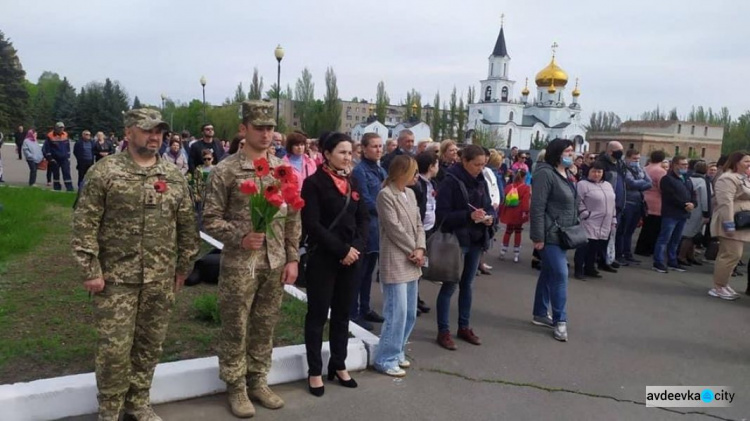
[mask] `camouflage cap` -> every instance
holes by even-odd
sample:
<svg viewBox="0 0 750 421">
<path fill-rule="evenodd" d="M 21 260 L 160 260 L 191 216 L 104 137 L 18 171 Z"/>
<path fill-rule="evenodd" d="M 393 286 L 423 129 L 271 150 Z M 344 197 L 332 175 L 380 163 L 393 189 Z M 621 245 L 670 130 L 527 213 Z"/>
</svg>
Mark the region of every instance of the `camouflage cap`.
<svg viewBox="0 0 750 421">
<path fill-rule="evenodd" d="M 273 116 L 274 106 L 268 102 L 254 100 L 256 101 L 244 101 L 241 108 L 242 116 L 242 120 L 254 126 L 276 126 L 276 122 Z"/>
<path fill-rule="evenodd" d="M 59 121 L 55 124 L 55 128 L 63 128 L 65 127 L 64 123 Z"/>
<path fill-rule="evenodd" d="M 169 130 L 169 124 L 163 121 L 159 111 L 153 109 L 141 108 L 130 110 L 124 113 L 124 123 L 125 127 L 130 127 L 135 126 L 144 130 L 151 130 L 156 127 L 161 126 L 164 130 Z"/>
</svg>

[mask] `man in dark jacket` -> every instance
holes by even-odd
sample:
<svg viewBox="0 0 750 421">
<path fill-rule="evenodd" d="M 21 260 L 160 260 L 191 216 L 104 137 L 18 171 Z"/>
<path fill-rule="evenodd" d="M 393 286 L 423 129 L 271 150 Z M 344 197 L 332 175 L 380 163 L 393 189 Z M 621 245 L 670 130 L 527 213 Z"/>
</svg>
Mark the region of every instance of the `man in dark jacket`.
<svg viewBox="0 0 750 421">
<path fill-rule="evenodd" d="M 397 140 L 398 146 L 395 150 L 384 157 L 380 165 L 387 171 L 391 162 L 395 156 L 406 154 L 412 156 L 415 139 L 414 134 L 411 130 L 405 129 L 400 132 Z"/>
<path fill-rule="evenodd" d="M 16 132 L 14 134 L 14 139 L 16 147 L 17 154 L 19 160 L 22 160 L 22 148 L 26 135 L 23 125 L 19 125 Z"/>
<path fill-rule="evenodd" d="M 77 185 L 79 190 L 82 186 L 84 178 L 89 169 L 94 163 L 94 147 L 96 142 L 92 140 L 90 131 L 84 130 L 81 135 L 81 139 L 75 142 L 73 153 L 77 161 L 78 181 Z"/>
<path fill-rule="evenodd" d="M 660 180 L 660 188 L 662 197 L 661 222 L 661 229 L 655 245 L 653 270 L 662 273 L 667 273 L 669 269 L 684 273 L 686 269 L 677 262 L 677 253 L 685 224 L 696 204 L 692 183 L 687 175 L 688 167 L 688 160 L 681 156 L 675 156 L 672 160 L 670 171 Z M 666 266 L 664 263 L 665 252 L 668 258 Z"/>
<path fill-rule="evenodd" d="M 376 201 L 377 196 L 387 175 L 384 169 L 380 167 L 379 163 L 383 150 L 383 142 L 381 137 L 375 133 L 366 133 L 362 138 L 363 156 L 361 161 L 354 169 L 352 175 L 356 179 L 361 195 L 370 215 L 367 246 L 361 266 L 361 272 L 359 278 L 359 288 L 355 290 L 354 298 L 350 312 L 350 319 L 367 330 L 373 330 L 373 323 L 380 323 L 384 321 L 383 317 L 370 308 L 370 298 L 372 279 L 379 257 L 379 228 Z"/>
<path fill-rule="evenodd" d="M 203 150 L 208 149 L 212 150 L 213 160 L 214 165 L 218 163 L 223 157 L 224 153 L 223 147 L 220 140 L 214 138 L 214 128 L 212 124 L 204 124 L 202 127 L 203 138 L 197 141 L 190 147 L 189 162 L 189 171 L 192 174 L 197 166 L 203 165 Z"/>
<path fill-rule="evenodd" d="M 623 147 L 621 143 L 616 141 L 608 142 L 606 151 L 599 156 L 597 161 L 602 163 L 605 167 L 604 180 L 611 184 L 615 193 L 615 213 L 618 226 L 626 204 L 626 198 L 625 177 L 626 169 L 622 159 L 623 157 Z M 618 262 L 614 260 L 615 248 L 615 235 L 610 235 L 608 247 L 608 252 L 605 257 L 604 270 L 612 271 L 609 267 L 610 264 L 613 268 L 628 264 L 625 262 Z"/>
<path fill-rule="evenodd" d="M 71 153 L 68 135 L 64 130 L 66 126 L 61 122 L 57 122 L 54 127 L 53 131 L 49 132 L 46 140 L 43 146 L 43 152 L 45 157 L 49 163 L 49 167 L 53 177 L 53 188 L 58 191 L 61 190 L 60 176 L 60 172 L 62 172 L 63 181 L 67 191 L 74 191 L 70 171 L 70 157 Z"/>
<path fill-rule="evenodd" d="M 632 237 L 639 221 L 645 214 L 645 205 L 643 192 L 652 188 L 652 181 L 648 175 L 640 166 L 640 154 L 638 150 L 631 149 L 627 151 L 625 160 L 626 168 L 625 176 L 626 198 L 626 204 L 623 212 L 620 216 L 616 234 L 616 260 L 622 263 L 631 263 L 638 264 L 641 262 L 634 259 L 631 251 L 632 245 Z"/>
</svg>

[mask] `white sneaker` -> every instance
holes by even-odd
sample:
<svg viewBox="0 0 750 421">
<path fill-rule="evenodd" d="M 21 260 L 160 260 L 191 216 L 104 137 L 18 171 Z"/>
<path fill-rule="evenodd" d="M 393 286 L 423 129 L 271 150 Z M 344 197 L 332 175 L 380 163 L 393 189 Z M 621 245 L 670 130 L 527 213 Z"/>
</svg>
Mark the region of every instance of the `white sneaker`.
<svg viewBox="0 0 750 421">
<path fill-rule="evenodd" d="M 740 294 L 739 294 L 728 285 L 724 287 L 724 289 L 733 295 L 738 296 L 738 298 Z"/>
<path fill-rule="evenodd" d="M 732 294 L 724 288 L 713 288 L 708 291 L 708 295 L 726 300 L 735 300 L 739 298 L 737 295 Z"/>
<path fill-rule="evenodd" d="M 519 255 L 515 255 L 513 259 L 514 264 L 515 263 L 518 263 L 520 259 Z"/>
<path fill-rule="evenodd" d="M 504 249 L 500 251 L 499 258 L 500 260 L 504 260 L 505 258 L 506 252 L 507 254 L 507 249 Z"/>
</svg>

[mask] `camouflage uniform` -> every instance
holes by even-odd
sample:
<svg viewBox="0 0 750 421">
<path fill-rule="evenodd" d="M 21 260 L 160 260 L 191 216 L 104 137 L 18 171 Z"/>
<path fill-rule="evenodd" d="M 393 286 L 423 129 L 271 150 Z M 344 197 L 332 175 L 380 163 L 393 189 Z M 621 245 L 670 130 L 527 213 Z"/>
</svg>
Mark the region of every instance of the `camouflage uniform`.
<svg viewBox="0 0 750 421">
<path fill-rule="evenodd" d="M 102 277 L 105 281 L 104 291 L 94 295 L 93 302 L 98 341 L 96 356 L 96 373 L 100 414 L 119 413 L 124 403 L 126 411 L 149 405 L 149 391 L 155 367 L 160 357 L 174 298 L 175 273 L 188 274 L 199 249 L 197 226 L 186 180 L 175 166 L 157 156 L 157 164 L 144 169 L 135 163 L 128 152 L 107 157 L 94 165 L 87 174 L 73 217 L 73 237 L 71 243 L 75 258 L 81 266 L 86 280 Z M 159 112 L 144 109 L 131 111 L 125 114 L 126 126 L 137 126 L 147 130 L 162 124 Z M 167 190 L 162 193 L 156 192 L 155 183 L 159 180 L 166 182 Z"/>
<path fill-rule="evenodd" d="M 220 378 L 230 386 L 236 387 L 246 379 L 251 389 L 266 386 L 266 377 L 271 365 L 274 328 L 278 320 L 283 295 L 282 272 L 286 263 L 299 260 L 298 247 L 301 234 L 300 213 L 283 205 L 278 215 L 287 218 L 275 220 L 271 225 L 274 235 L 268 235 L 261 249 L 255 252 L 260 255 L 255 267 L 256 278 L 251 278 L 251 251 L 241 248 L 241 241 L 246 234 L 252 231 L 249 196 L 241 193 L 239 187 L 244 180 L 252 179 L 260 186 L 261 180 L 256 174 L 252 161 L 241 151 L 221 161 L 212 171 L 207 188 L 203 212 L 203 224 L 206 232 L 223 242 L 219 282 L 219 307 L 222 326 L 218 347 Z M 255 126 L 276 125 L 270 116 L 271 104 L 247 101 L 243 105 L 243 114 Z M 269 152 L 267 158 L 272 169 L 284 163 Z M 262 179 L 263 185 L 275 181 L 270 174 Z"/>
</svg>

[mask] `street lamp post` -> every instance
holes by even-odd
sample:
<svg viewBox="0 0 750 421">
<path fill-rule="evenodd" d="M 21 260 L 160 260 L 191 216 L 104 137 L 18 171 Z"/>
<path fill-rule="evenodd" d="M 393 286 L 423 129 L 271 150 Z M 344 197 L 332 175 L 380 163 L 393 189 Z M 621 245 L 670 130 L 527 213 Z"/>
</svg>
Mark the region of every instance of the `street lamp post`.
<svg viewBox="0 0 750 421">
<path fill-rule="evenodd" d="M 162 93 L 161 95 L 162 105 L 162 113 L 164 112 L 165 108 L 165 101 L 167 97 L 166 98 L 166 94 Z"/>
<path fill-rule="evenodd" d="M 277 89 L 276 120 L 276 124 L 279 125 L 279 115 L 280 109 L 279 109 L 281 89 L 280 84 L 280 65 L 282 60 L 284 56 L 284 49 L 278 44 L 275 50 L 274 54 L 278 64 L 277 69 Z"/>
<path fill-rule="evenodd" d="M 205 87 L 207 82 L 205 76 L 201 76 L 200 80 L 201 86 L 202 84 L 203 102 L 203 122 L 205 125 L 206 121 L 206 108 L 205 91 Z"/>
</svg>

